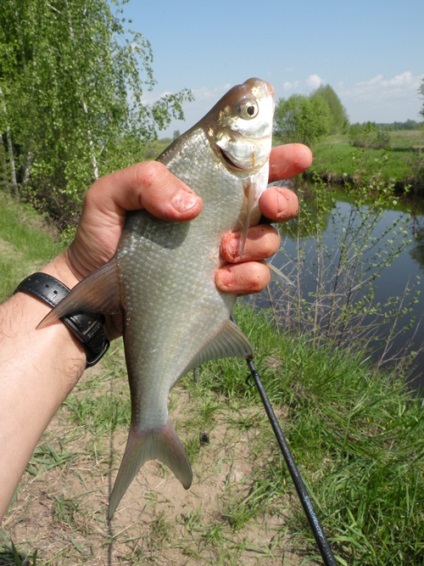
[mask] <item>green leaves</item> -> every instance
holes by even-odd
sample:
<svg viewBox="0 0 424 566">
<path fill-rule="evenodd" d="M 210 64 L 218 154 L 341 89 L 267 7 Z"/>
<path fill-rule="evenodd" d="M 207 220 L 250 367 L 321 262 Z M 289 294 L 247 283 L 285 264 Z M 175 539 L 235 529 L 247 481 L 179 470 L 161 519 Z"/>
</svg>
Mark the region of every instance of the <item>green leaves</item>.
<svg viewBox="0 0 424 566">
<path fill-rule="evenodd" d="M 328 106 L 322 98 L 317 98 L 313 99 L 300 95 L 292 95 L 288 100 L 280 99 L 277 105 L 275 115 L 275 134 L 280 137 L 286 142 L 301 142 L 310 146 L 318 139 L 330 133 L 331 117 Z"/>
<path fill-rule="evenodd" d="M 309 96 L 305 96 L 297 94 L 293 95 L 286 100 L 280 99 L 277 104 L 275 116 L 275 134 L 285 142 L 301 142 L 311 146 L 319 139 L 331 133 L 344 131 L 349 123 L 346 112 L 334 90 L 328 85 L 319 88 Z"/>
<path fill-rule="evenodd" d="M 16 185 L 24 198 L 34 201 L 56 219 L 61 227 L 72 222 L 86 188 L 100 175 L 138 160 L 144 144 L 157 136 L 157 131 L 167 126 L 172 116 L 182 117 L 182 102 L 191 99 L 190 91 L 170 94 L 148 107 L 143 102 L 144 90 L 154 87 L 152 50 L 149 42 L 142 34 L 128 30 L 121 15 L 120 2 L 109 3 L 105 0 L 4 0 L 0 22 L 0 128 L 7 158 L 4 167 L 9 186 Z"/>
</svg>

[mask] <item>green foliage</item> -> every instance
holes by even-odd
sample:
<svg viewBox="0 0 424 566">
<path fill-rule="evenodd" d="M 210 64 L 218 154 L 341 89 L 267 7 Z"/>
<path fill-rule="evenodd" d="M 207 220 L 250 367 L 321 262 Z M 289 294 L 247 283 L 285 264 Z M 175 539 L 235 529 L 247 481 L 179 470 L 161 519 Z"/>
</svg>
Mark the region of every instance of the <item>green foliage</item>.
<svg viewBox="0 0 424 566">
<path fill-rule="evenodd" d="M 367 122 L 367 123 L 351 125 L 349 129 L 349 138 L 352 145 L 356 147 L 380 149 L 387 149 L 390 145 L 390 134 L 387 129 L 372 122 Z"/>
<path fill-rule="evenodd" d="M 394 221 L 385 225 L 382 221 L 387 201 L 396 206 L 397 202 L 393 184 L 387 184 L 380 174 L 386 163 L 383 158 L 371 174 L 360 170 L 357 160 L 358 181 L 353 187 L 347 182 L 343 192 L 343 206 L 336 206 L 335 195 L 324 183 L 316 182 L 312 189 L 308 187 L 298 189 L 301 204 L 298 218 L 280 231 L 291 240 L 279 252 L 285 260 L 284 272 L 295 285 L 274 288 L 271 297 L 276 324 L 281 328 L 308 335 L 316 346 L 324 345 L 335 349 L 344 348 L 354 352 L 360 350 L 373 354 L 379 366 L 394 363 L 407 372 L 414 357 L 394 348 L 395 337 L 410 328 L 405 322 L 405 316 L 411 316 L 419 293 L 420 281 L 410 281 L 399 297 L 389 297 L 383 305 L 375 301 L 375 282 L 410 243 L 407 215 L 401 215 Z M 384 345 L 376 346 L 383 331 L 385 338 Z"/>
<path fill-rule="evenodd" d="M 343 106 L 339 98 L 330 85 L 323 85 L 313 92 L 310 99 L 318 98 L 322 98 L 327 104 L 330 111 L 331 117 L 330 133 L 333 134 L 345 132 L 348 127 L 349 122 L 346 110 Z"/>
<path fill-rule="evenodd" d="M 423 79 L 419 88 L 419 94 L 424 97 L 424 79 Z M 423 107 L 420 111 L 420 113 L 424 118 L 424 105 L 423 103 Z"/>
<path fill-rule="evenodd" d="M 6 175 L 12 190 L 37 203 L 60 221 L 72 221 L 87 186 L 98 176 L 135 160 L 142 150 L 143 144 L 156 136 L 156 131 L 168 126 L 172 116 L 182 118 L 182 102 L 192 97 L 188 91 L 167 95 L 149 107 L 142 102 L 143 92 L 154 85 L 151 46 L 141 34 L 132 32 L 125 27 L 119 10 L 120 2 L 114 2 L 118 11 L 113 15 L 111 5 L 105 0 L 54 0 L 50 3 L 39 0 L 3 0 L 0 27 L 0 131 L 3 135 Z"/>
<path fill-rule="evenodd" d="M 301 142 L 310 146 L 319 139 L 329 134 L 331 126 L 331 116 L 329 108 L 325 100 L 322 97 L 310 98 L 300 95 L 293 95 L 286 100 L 280 99 L 277 103 L 274 120 L 276 136 L 287 142 Z"/>
<path fill-rule="evenodd" d="M 423 123 L 420 123 L 414 120 L 409 119 L 403 122 L 395 122 L 388 124 L 380 124 L 381 128 L 382 126 L 391 131 L 404 130 L 412 131 L 410 130 L 417 130 L 423 127 Z"/>
<path fill-rule="evenodd" d="M 317 141 L 328 135 L 345 131 L 349 123 L 346 112 L 337 95 L 330 85 L 326 85 L 317 89 L 309 96 L 304 96 L 297 94 L 293 95 L 286 100 L 281 99 L 277 102 L 274 122 L 275 126 L 275 135 L 285 142 L 301 142 L 311 146 Z"/>
</svg>

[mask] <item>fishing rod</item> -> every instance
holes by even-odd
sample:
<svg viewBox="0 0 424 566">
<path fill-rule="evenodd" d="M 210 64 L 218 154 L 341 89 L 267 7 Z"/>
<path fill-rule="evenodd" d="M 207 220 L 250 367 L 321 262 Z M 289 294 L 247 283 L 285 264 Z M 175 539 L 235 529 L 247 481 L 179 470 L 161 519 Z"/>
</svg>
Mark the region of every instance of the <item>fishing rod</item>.
<svg viewBox="0 0 424 566">
<path fill-rule="evenodd" d="M 292 454 L 274 411 L 273 407 L 266 392 L 258 371 L 252 359 L 247 358 L 246 360 L 252 377 L 257 388 L 282 453 L 295 486 L 297 492 L 315 539 L 325 566 L 336 566 L 337 563 L 308 493 L 307 489 Z M 231 316 L 232 321 L 235 322 L 234 318 Z"/>
</svg>

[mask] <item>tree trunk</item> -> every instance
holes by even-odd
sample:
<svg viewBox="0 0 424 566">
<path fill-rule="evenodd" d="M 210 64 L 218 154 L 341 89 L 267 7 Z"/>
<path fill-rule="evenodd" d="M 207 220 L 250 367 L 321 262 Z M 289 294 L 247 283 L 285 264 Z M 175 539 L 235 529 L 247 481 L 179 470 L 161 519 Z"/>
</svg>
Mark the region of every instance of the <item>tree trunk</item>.
<svg viewBox="0 0 424 566">
<path fill-rule="evenodd" d="M 93 175 L 95 179 L 99 178 L 98 164 L 95 149 L 93 138 L 91 130 L 89 126 L 87 126 L 87 139 L 89 147 L 92 167 L 93 171 Z M 75 36 L 73 28 L 69 5 L 67 0 L 65 0 L 68 24 L 71 41 L 75 44 Z M 82 106 L 84 113 L 88 118 L 89 113 L 88 106 L 85 100 L 81 86 L 81 80 L 78 78 L 76 82 L 79 90 L 79 94 L 81 101 Z"/>
<path fill-rule="evenodd" d="M 6 120 L 6 129 L 5 133 L 6 141 L 6 153 L 8 157 L 9 167 L 11 192 L 17 196 L 18 196 L 18 186 L 16 172 L 16 166 L 15 162 L 11 132 L 10 126 L 8 120 L 8 116 L 5 98 L 1 86 L 0 88 L 1 107 Z"/>
</svg>

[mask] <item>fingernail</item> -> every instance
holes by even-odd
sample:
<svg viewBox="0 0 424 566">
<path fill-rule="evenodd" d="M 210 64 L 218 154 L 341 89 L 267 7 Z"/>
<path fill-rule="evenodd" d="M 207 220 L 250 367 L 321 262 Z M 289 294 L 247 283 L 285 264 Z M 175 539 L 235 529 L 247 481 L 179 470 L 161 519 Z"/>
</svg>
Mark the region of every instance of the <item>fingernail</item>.
<svg viewBox="0 0 424 566">
<path fill-rule="evenodd" d="M 239 256 L 241 244 L 240 245 L 241 238 L 239 233 L 232 233 L 225 237 L 224 238 L 222 244 L 224 248 L 225 253 L 225 257 L 231 261 L 235 261 Z"/>
<path fill-rule="evenodd" d="M 174 196 L 171 201 L 174 208 L 179 212 L 186 212 L 194 207 L 198 204 L 199 198 L 196 194 L 185 190 L 179 190 Z"/>
</svg>

